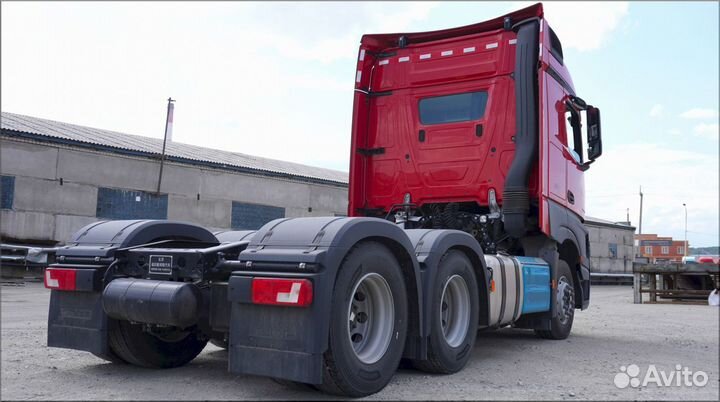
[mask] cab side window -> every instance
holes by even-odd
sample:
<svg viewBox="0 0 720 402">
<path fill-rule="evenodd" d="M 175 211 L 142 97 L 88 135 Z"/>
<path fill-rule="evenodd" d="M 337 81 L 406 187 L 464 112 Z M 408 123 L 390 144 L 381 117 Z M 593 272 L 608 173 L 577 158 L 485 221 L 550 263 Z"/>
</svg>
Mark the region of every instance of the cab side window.
<svg viewBox="0 0 720 402">
<path fill-rule="evenodd" d="M 583 158 L 582 134 L 581 119 L 581 113 L 568 105 L 564 117 L 565 123 L 565 132 L 566 146 L 571 153 L 578 164 L 583 164 Z"/>
</svg>

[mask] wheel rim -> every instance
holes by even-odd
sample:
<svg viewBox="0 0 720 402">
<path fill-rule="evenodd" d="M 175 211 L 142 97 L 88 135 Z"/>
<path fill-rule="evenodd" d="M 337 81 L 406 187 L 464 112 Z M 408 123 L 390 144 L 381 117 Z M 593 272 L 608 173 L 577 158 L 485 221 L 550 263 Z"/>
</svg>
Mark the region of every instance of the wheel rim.
<svg viewBox="0 0 720 402">
<path fill-rule="evenodd" d="M 470 320 L 470 294 L 465 280 L 460 275 L 452 275 L 445 283 L 442 294 L 439 313 L 444 338 L 448 345 L 452 347 L 457 347 L 463 343 L 466 337 Z"/>
<path fill-rule="evenodd" d="M 354 286 L 351 299 L 348 308 L 348 336 L 354 353 L 359 360 L 366 364 L 372 364 L 380 360 L 387 350 L 392 339 L 395 317 L 393 297 L 391 290 L 386 280 L 380 275 L 376 273 L 369 273 L 358 280 Z"/>
<path fill-rule="evenodd" d="M 566 324 L 570 319 L 574 313 L 574 289 L 565 276 L 562 276 L 558 281 L 558 287 L 556 296 L 557 308 L 557 313 L 561 324 Z"/>
</svg>

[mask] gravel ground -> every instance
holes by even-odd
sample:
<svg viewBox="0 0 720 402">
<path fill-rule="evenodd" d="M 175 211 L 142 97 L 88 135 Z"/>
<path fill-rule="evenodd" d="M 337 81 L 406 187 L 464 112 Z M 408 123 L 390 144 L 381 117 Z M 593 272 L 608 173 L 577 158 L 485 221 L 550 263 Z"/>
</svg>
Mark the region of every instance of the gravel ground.
<svg viewBox="0 0 720 402">
<path fill-rule="evenodd" d="M 718 308 L 698 305 L 634 305 L 631 287 L 597 287 L 593 288 L 591 308 L 577 313 L 573 333 L 566 341 L 551 341 L 535 338 L 531 331 L 511 329 L 480 333 L 471 359 L 464 370 L 454 375 L 429 375 L 413 370 L 400 370 L 384 390 L 369 398 L 382 400 L 489 399 L 558 400 L 591 399 L 666 399 L 719 400 Z M 267 399 L 314 400 L 328 397 L 317 392 L 283 387 L 266 378 L 234 375 L 227 372 L 227 353 L 209 344 L 198 358 L 185 367 L 166 370 L 149 370 L 126 365 L 112 365 L 83 352 L 46 347 L 46 328 L 49 292 L 39 284 L 30 283 L 22 287 L 2 286 L 1 400 L 49 399 L 76 400 L 169 400 L 206 399 L 210 400 Z M 653 384 L 645 387 L 618 389 L 613 381 L 621 366 L 638 365 L 643 376 L 651 363 L 659 370 L 672 371 L 678 363 L 694 371 L 704 370 L 710 379 L 704 387 L 659 387 Z"/>
</svg>

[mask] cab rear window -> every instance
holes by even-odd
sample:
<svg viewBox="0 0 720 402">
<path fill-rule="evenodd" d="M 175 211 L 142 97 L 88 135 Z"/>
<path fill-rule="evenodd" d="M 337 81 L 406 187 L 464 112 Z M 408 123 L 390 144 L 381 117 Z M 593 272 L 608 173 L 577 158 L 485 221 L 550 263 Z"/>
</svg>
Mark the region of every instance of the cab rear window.
<svg viewBox="0 0 720 402">
<path fill-rule="evenodd" d="M 426 98 L 419 100 L 419 110 L 420 120 L 422 124 L 427 125 L 440 124 L 476 120 L 482 118 L 485 111 L 488 96 L 486 91 L 473 92 Z"/>
</svg>

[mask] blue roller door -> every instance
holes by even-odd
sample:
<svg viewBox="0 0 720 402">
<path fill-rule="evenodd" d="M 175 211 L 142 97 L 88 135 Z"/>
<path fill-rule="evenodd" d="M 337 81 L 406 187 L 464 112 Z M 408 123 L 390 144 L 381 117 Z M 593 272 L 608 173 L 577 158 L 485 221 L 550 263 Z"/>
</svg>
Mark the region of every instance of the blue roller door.
<svg viewBox="0 0 720 402">
<path fill-rule="evenodd" d="M 14 196 L 15 178 L 14 176 L 1 176 L 0 183 L 0 208 L 5 209 L 12 209 L 13 205 Z"/>
<path fill-rule="evenodd" d="M 105 188 L 100 187 L 98 191 L 96 216 L 100 218 L 113 219 L 167 219 L 168 201 L 167 193 L 158 195 L 146 192 L 121 189 Z"/>
<path fill-rule="evenodd" d="M 265 205 L 243 203 L 233 201 L 232 205 L 231 226 L 233 230 L 257 230 L 266 223 L 272 220 L 285 217 L 285 208 Z"/>
</svg>

